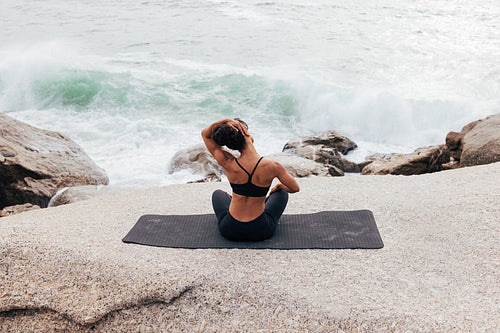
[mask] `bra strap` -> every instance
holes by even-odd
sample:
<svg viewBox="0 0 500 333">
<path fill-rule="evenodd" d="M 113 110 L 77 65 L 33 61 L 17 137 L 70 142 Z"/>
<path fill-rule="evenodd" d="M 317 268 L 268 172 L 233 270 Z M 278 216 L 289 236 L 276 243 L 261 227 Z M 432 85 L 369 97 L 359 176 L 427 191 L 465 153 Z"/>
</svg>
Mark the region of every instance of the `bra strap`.
<svg viewBox="0 0 500 333">
<path fill-rule="evenodd" d="M 256 164 L 252 172 L 249 176 L 249 183 L 251 180 L 253 175 L 262 159 L 263 159 L 263 156 L 261 157 L 260 158 Z"/>
<path fill-rule="evenodd" d="M 251 175 L 238 161 L 238 159 L 235 159 L 236 162 L 241 169 L 247 173 L 247 174 L 251 179 Z"/>
</svg>

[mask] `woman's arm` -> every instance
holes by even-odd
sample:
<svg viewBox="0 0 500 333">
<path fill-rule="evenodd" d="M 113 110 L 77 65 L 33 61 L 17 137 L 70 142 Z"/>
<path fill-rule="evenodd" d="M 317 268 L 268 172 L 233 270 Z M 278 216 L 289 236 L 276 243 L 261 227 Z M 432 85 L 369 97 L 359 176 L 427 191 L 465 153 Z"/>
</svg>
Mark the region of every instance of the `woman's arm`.
<svg viewBox="0 0 500 333">
<path fill-rule="evenodd" d="M 281 163 L 275 161 L 275 166 L 277 174 L 277 177 L 281 183 L 278 184 L 271 189 L 270 193 L 272 193 L 281 189 L 282 189 L 290 193 L 295 193 L 301 190 L 297 182 L 286 170 Z"/>
<path fill-rule="evenodd" d="M 212 137 L 213 131 L 217 126 L 225 123 L 239 131 L 241 131 L 245 136 L 249 136 L 247 129 L 239 122 L 229 118 L 225 118 L 220 120 L 213 123 L 206 128 L 202 130 L 201 134 L 205 144 L 207 148 L 221 166 L 225 168 L 227 164 L 233 157 L 231 154 L 223 150 L 221 146 L 216 143 L 215 142 Z"/>
</svg>

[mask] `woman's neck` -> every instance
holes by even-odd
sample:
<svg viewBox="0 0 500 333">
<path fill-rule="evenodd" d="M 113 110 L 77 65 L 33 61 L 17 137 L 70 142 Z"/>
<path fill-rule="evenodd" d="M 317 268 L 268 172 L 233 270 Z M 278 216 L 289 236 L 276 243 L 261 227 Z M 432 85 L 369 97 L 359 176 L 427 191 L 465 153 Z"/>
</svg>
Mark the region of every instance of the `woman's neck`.
<svg viewBox="0 0 500 333">
<path fill-rule="evenodd" d="M 259 156 L 259 155 L 254 146 L 252 145 L 254 144 L 247 144 L 247 147 L 243 150 L 239 152 L 241 153 L 240 157 L 246 158 L 251 157 L 256 155 Z"/>
</svg>

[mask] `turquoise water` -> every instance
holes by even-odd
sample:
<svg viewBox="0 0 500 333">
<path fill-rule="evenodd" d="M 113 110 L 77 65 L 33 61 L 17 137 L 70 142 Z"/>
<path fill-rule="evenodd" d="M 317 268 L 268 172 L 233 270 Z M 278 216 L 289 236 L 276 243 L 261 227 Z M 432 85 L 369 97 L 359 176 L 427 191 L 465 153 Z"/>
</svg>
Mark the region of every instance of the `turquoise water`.
<svg viewBox="0 0 500 333">
<path fill-rule="evenodd" d="M 406 152 L 424 145 L 443 143 L 447 131 L 460 129 L 466 123 L 500 111 L 500 2 L 485 0 L 479 6 L 467 1 L 271 1 L 106 1 L 32 1 L 0 2 L 0 111 L 39 127 L 63 132 L 83 146 L 93 159 L 108 172 L 112 184 L 143 186 L 183 182 L 197 177 L 188 173 L 168 174 L 169 161 L 177 151 L 201 143 L 199 132 L 209 123 L 222 117 L 239 117 L 248 121 L 258 149 L 263 154 L 277 153 L 290 138 L 331 129 L 341 131 L 358 143 L 360 149 L 347 157 L 358 162 L 374 152 Z"/>
</svg>

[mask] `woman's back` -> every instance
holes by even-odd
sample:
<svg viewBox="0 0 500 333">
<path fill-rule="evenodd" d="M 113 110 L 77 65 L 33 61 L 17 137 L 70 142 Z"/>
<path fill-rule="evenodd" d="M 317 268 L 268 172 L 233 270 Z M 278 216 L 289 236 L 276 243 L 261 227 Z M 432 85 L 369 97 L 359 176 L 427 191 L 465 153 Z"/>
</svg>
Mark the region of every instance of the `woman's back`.
<svg viewBox="0 0 500 333">
<path fill-rule="evenodd" d="M 299 185 L 280 163 L 267 159 L 262 159 L 255 149 L 253 137 L 249 134 L 247 125 L 240 120 L 222 119 L 210 125 L 202 131 L 202 136 L 207 148 L 217 161 L 224 169 L 233 189 L 233 195 L 217 189 L 212 196 L 212 202 L 218 221 L 219 230 L 224 237 L 233 240 L 261 240 L 271 237 L 275 230 L 279 219 L 285 208 L 288 201 L 288 193 L 293 193 L 299 191 Z M 232 154 L 222 148 L 224 146 L 240 152 L 240 156 L 237 160 Z M 269 191 L 274 178 L 278 178 L 280 182 Z"/>
<path fill-rule="evenodd" d="M 231 215 L 237 219 L 244 222 L 253 220 L 257 217 L 264 211 L 265 199 L 273 180 L 276 176 L 273 171 L 273 165 L 274 161 L 262 158 L 257 155 L 241 159 L 234 159 L 234 163 L 229 163 L 230 167 L 226 170 L 226 174 L 233 189 L 233 199 L 231 203 L 230 210 Z"/>
<path fill-rule="evenodd" d="M 252 158 L 240 159 L 234 159 L 234 163 L 230 164 L 230 168 L 226 170 L 226 174 L 230 183 L 240 185 L 248 185 L 251 189 L 251 185 L 263 188 L 268 188 L 271 184 L 276 175 L 272 174 L 270 167 L 271 160 L 265 159 L 262 157 L 257 156 Z M 249 196 L 259 196 L 258 193 L 254 195 L 250 194 Z M 263 196 L 267 194 L 266 192 Z"/>
</svg>

